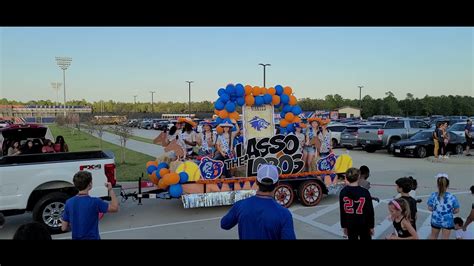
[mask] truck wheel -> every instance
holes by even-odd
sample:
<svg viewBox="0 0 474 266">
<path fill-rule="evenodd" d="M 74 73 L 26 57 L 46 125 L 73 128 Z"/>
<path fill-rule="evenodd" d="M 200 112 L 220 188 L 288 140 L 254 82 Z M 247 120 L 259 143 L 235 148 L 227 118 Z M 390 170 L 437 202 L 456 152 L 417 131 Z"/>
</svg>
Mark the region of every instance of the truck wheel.
<svg viewBox="0 0 474 266">
<path fill-rule="evenodd" d="M 322 198 L 323 194 L 321 187 L 317 182 L 313 181 L 306 181 L 299 186 L 298 192 L 299 198 L 301 202 L 304 206 L 315 206 L 319 203 Z"/>
<path fill-rule="evenodd" d="M 61 219 L 64 209 L 66 200 L 70 197 L 67 194 L 59 192 L 53 192 L 42 197 L 36 204 L 33 209 L 33 219 L 47 226 L 49 230 L 53 233 L 61 233 Z"/>
<path fill-rule="evenodd" d="M 416 153 L 417 155 L 417 157 L 421 158 L 425 158 L 427 154 L 427 151 L 425 147 L 422 146 L 418 148 Z"/>
<path fill-rule="evenodd" d="M 457 145 L 456 145 L 455 149 L 455 153 L 458 154 L 463 154 L 464 150 L 463 145 L 459 144 Z"/>
<path fill-rule="evenodd" d="M 400 140 L 396 139 L 394 140 L 390 140 L 387 147 L 387 152 L 390 154 L 392 154 L 394 150 L 394 144 L 398 142 Z"/>
<path fill-rule="evenodd" d="M 374 153 L 376 150 L 376 148 L 372 146 L 366 146 L 365 151 L 366 149 L 366 152 L 370 153 Z"/>
<path fill-rule="evenodd" d="M 294 198 L 294 192 L 291 186 L 287 184 L 281 183 L 276 187 L 274 194 L 274 199 L 281 205 L 286 208 L 289 208 L 293 202 Z"/>
</svg>

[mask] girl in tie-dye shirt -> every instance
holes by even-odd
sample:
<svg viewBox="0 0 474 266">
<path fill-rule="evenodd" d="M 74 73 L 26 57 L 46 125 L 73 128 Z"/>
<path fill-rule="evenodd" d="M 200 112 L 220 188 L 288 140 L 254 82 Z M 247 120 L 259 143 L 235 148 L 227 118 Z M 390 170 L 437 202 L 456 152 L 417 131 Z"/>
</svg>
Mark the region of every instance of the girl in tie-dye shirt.
<svg viewBox="0 0 474 266">
<path fill-rule="evenodd" d="M 449 185 L 449 180 L 447 174 L 437 174 L 437 180 L 438 192 L 432 193 L 427 203 L 429 211 L 432 211 L 431 222 L 432 231 L 429 239 L 437 239 L 441 231 L 441 239 L 449 239 L 450 234 L 452 229 L 454 229 L 454 214 L 458 213 L 460 205 L 456 197 L 452 194 L 446 191 Z"/>
</svg>

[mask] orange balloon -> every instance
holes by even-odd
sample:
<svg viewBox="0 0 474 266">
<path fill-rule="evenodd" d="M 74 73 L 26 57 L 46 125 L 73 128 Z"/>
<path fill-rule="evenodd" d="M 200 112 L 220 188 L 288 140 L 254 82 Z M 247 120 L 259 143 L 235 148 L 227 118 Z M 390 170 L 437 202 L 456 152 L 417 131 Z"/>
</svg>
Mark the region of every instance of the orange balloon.
<svg viewBox="0 0 474 266">
<path fill-rule="evenodd" d="M 252 92 L 252 86 L 248 85 L 247 84 L 244 88 L 245 91 L 245 95 L 250 95 Z"/>
<path fill-rule="evenodd" d="M 222 134 L 223 132 L 223 128 L 221 126 L 217 126 L 216 129 L 217 134 Z"/>
<path fill-rule="evenodd" d="M 162 189 L 166 189 L 169 185 L 166 184 L 164 180 L 164 178 L 161 178 L 158 182 L 158 188 Z"/>
<path fill-rule="evenodd" d="M 252 90 L 252 94 L 255 96 L 256 96 L 260 95 L 261 91 L 260 87 L 256 86 L 254 86 Z"/>
<path fill-rule="evenodd" d="M 287 122 L 292 122 L 294 118 L 295 117 L 293 113 L 286 113 L 285 116 L 285 120 L 289 121 Z"/>
<path fill-rule="evenodd" d="M 296 97 L 294 95 L 290 95 L 289 98 L 289 104 L 292 106 L 296 105 L 297 101 Z"/>
<path fill-rule="evenodd" d="M 168 174 L 164 176 L 161 180 L 163 180 L 164 184 L 169 185 L 178 184 L 180 179 L 179 174 L 175 173 L 168 173 Z"/>
<path fill-rule="evenodd" d="M 302 121 L 300 117 L 295 115 L 293 121 L 291 122 L 296 123 L 300 123 Z"/>
<path fill-rule="evenodd" d="M 278 105 L 280 102 L 280 97 L 277 95 L 273 95 L 272 98 L 272 104 L 274 105 Z"/>
<path fill-rule="evenodd" d="M 292 91 L 292 88 L 288 86 L 284 87 L 284 92 L 283 90 L 284 94 L 289 95 L 291 95 Z"/>
<path fill-rule="evenodd" d="M 245 102 L 247 106 L 252 106 L 255 102 L 255 98 L 251 95 L 247 95 L 245 98 Z"/>
<path fill-rule="evenodd" d="M 262 87 L 261 90 L 261 94 L 263 95 L 267 94 L 268 90 L 264 87 Z"/>
<path fill-rule="evenodd" d="M 276 93 L 276 89 L 272 87 L 271 86 L 268 90 L 268 93 L 271 95 L 275 95 Z"/>
<path fill-rule="evenodd" d="M 153 171 L 152 174 L 148 175 L 148 176 L 150 180 L 153 184 L 158 185 L 158 181 L 155 174 L 156 172 L 157 171 Z"/>
<path fill-rule="evenodd" d="M 214 114 L 219 115 L 219 110 L 215 109 L 214 112 Z"/>
<path fill-rule="evenodd" d="M 283 118 L 280 122 L 280 126 L 283 127 L 287 127 L 288 123 L 289 125 L 288 121 L 287 121 L 284 119 Z"/>
<path fill-rule="evenodd" d="M 147 168 L 152 165 L 156 166 L 157 167 L 158 165 L 157 161 L 148 161 L 146 164 L 146 168 Z"/>
<path fill-rule="evenodd" d="M 159 175 L 161 177 L 163 177 L 169 173 L 170 173 L 170 170 L 166 168 L 162 168 L 161 170 L 160 168 Z"/>
<path fill-rule="evenodd" d="M 239 113 L 235 111 L 236 112 L 234 112 L 230 114 L 229 113 L 229 118 L 236 120 L 238 120 L 240 117 Z"/>
<path fill-rule="evenodd" d="M 219 115 L 218 116 L 223 119 L 228 118 L 229 114 L 224 108 L 223 110 L 219 111 Z"/>
</svg>

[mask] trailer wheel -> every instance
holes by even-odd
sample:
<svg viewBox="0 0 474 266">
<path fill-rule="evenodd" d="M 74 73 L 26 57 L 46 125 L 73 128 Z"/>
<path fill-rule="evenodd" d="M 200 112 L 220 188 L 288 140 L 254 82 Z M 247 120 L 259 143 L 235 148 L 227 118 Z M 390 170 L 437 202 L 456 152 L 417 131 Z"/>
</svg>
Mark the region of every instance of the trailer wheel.
<svg viewBox="0 0 474 266">
<path fill-rule="evenodd" d="M 274 198 L 278 203 L 286 208 L 290 207 L 293 202 L 294 198 L 294 192 L 291 186 L 287 184 L 281 183 L 276 187 L 274 194 Z"/>
<path fill-rule="evenodd" d="M 323 194 L 321 187 L 316 181 L 307 181 L 303 183 L 299 186 L 298 192 L 299 198 L 302 204 L 306 206 L 315 206 L 321 201 Z"/>
</svg>

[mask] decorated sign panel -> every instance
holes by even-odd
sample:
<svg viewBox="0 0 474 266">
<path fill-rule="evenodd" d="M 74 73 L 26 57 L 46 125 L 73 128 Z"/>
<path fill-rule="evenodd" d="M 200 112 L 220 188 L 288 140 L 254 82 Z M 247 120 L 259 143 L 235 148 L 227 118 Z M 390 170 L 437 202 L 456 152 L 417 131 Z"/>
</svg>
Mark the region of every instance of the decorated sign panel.
<svg viewBox="0 0 474 266">
<path fill-rule="evenodd" d="M 275 128 L 273 111 L 274 109 L 272 105 L 266 104 L 268 105 L 256 106 L 243 106 L 243 120 L 245 140 L 248 140 L 252 138 L 256 138 L 259 139 L 267 137 L 270 138 L 274 136 L 274 130 Z"/>
<path fill-rule="evenodd" d="M 252 138 L 247 141 L 244 150 L 244 145 L 241 143 L 236 146 L 236 158 L 226 160 L 224 166 L 228 169 L 246 165 L 247 171 L 247 176 L 255 176 L 260 165 L 263 164 L 272 164 L 278 167 L 280 174 L 295 174 L 301 172 L 304 167 L 304 162 L 300 159 L 302 158 L 301 149 L 299 149 L 299 141 L 296 135 L 291 134 L 289 135 L 276 135 L 270 138 L 266 137 L 260 139 Z"/>
</svg>

